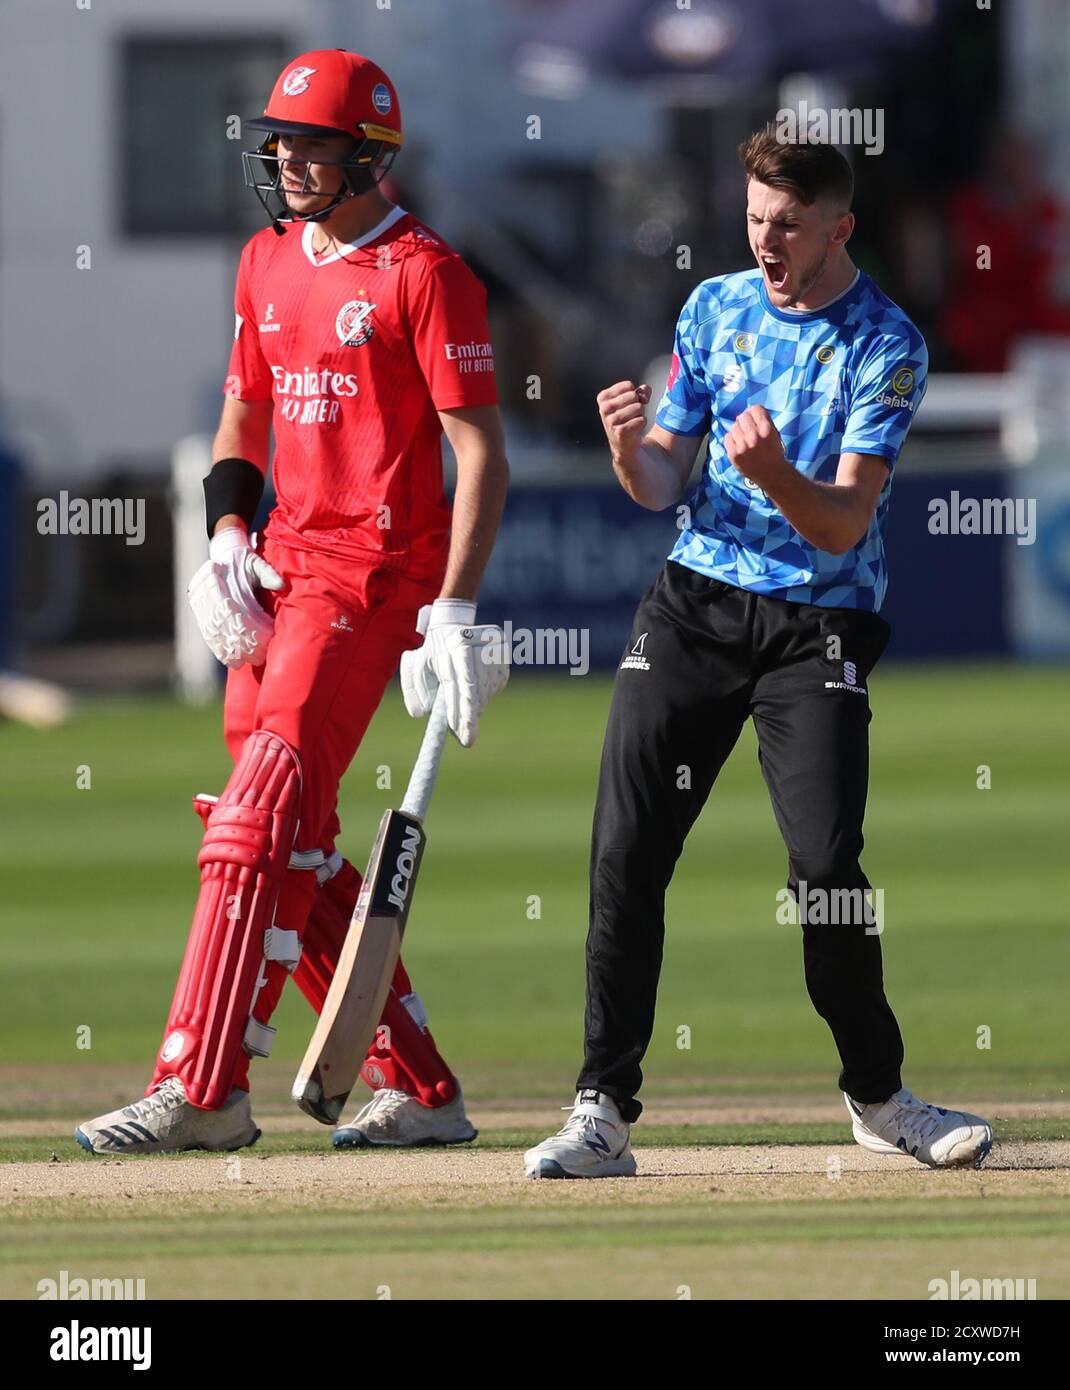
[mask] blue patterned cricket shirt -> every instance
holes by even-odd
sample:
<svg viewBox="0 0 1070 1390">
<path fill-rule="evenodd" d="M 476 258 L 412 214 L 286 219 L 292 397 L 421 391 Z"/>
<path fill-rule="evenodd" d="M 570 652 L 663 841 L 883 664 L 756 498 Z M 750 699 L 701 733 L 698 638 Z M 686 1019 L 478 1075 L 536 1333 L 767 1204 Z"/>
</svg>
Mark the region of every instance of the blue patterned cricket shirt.
<svg viewBox="0 0 1070 1390">
<path fill-rule="evenodd" d="M 715 580 L 789 601 L 876 611 L 881 607 L 887 584 L 883 539 L 895 463 L 926 388 L 927 352 L 923 339 L 907 316 L 861 271 L 849 290 L 820 310 L 795 314 L 773 307 L 768 298 L 759 268 L 706 280 L 693 291 L 679 318 L 668 385 L 656 412 L 656 424 L 677 435 L 710 436 L 703 475 L 689 502 L 689 526 L 683 530 L 669 558 Z M 819 550 L 798 533 L 760 489 L 749 484 L 727 459 L 722 440 L 740 412 L 758 403 L 766 408 L 781 436 L 789 463 L 815 481 L 834 483 L 840 454 L 846 452 L 880 455 L 890 466 L 871 525 L 858 544 L 838 557 Z"/>
</svg>

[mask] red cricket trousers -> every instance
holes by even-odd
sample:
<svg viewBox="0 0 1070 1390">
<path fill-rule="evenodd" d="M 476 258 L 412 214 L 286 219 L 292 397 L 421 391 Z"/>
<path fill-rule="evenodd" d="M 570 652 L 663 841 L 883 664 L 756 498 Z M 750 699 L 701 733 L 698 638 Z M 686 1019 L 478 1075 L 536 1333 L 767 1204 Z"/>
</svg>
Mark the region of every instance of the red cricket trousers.
<svg viewBox="0 0 1070 1390">
<path fill-rule="evenodd" d="M 294 851 L 332 853 L 339 830 L 337 799 L 340 781 L 353 758 L 404 650 L 419 646 L 416 624 L 420 608 L 438 596 L 439 576 L 419 582 L 373 564 L 364 567 L 329 555 L 290 548 L 265 537 L 263 556 L 289 583 L 281 594 L 264 594 L 265 607 L 274 613 L 275 629 L 263 666 L 244 666 L 228 673 L 224 710 L 224 736 L 235 762 L 247 737 L 255 730 L 266 729 L 282 737 L 298 755 L 302 772 L 299 823 Z M 278 927 L 302 934 L 318 888 L 316 873 L 292 868 L 285 875 L 275 916 Z M 259 991 L 254 1012 L 265 1023 L 276 1006 L 286 979 L 286 970 L 272 961 L 266 968 L 267 982 Z M 248 1058 L 243 1051 L 233 1085 L 248 1089 Z"/>
</svg>

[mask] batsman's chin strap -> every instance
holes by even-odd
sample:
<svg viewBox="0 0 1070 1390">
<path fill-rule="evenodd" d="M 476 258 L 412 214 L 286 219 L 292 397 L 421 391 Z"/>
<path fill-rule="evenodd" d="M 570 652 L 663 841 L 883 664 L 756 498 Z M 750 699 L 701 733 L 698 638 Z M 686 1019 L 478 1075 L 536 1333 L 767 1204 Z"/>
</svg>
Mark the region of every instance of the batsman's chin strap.
<svg viewBox="0 0 1070 1390">
<path fill-rule="evenodd" d="M 331 215 L 334 211 L 346 201 L 356 196 L 351 190 L 346 189 L 339 192 L 328 206 L 317 213 L 303 214 L 293 213 L 285 219 L 269 213 L 272 230 L 279 236 L 284 235 L 286 224 L 319 222 Z"/>
</svg>

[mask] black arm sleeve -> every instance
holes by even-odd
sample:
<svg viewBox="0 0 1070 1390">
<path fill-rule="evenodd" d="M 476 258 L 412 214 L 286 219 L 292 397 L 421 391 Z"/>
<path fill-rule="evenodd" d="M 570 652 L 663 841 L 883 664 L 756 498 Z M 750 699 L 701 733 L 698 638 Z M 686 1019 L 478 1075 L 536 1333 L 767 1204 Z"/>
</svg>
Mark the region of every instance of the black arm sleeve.
<svg viewBox="0 0 1070 1390">
<path fill-rule="evenodd" d="M 241 516 L 250 530 L 264 490 L 264 478 L 257 467 L 246 460 L 238 458 L 228 458 L 216 462 L 204 480 L 207 531 L 210 540 L 219 519 L 229 513 Z"/>
</svg>

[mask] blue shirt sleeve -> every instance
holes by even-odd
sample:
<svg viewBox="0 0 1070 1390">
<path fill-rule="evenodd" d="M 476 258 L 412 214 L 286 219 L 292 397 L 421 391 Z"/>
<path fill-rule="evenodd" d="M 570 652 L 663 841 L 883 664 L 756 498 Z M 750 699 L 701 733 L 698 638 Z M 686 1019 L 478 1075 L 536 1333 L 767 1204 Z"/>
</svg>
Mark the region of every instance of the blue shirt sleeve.
<svg viewBox="0 0 1070 1390">
<path fill-rule="evenodd" d="M 912 325 L 904 325 L 906 332 L 880 336 L 875 348 L 868 352 L 852 384 L 851 405 L 840 447 L 841 453 L 852 452 L 882 456 L 892 470 L 927 388 L 928 356 L 924 341 Z"/>
<path fill-rule="evenodd" d="M 674 339 L 672 360 L 665 390 L 655 414 L 655 423 L 673 434 L 688 436 L 701 436 L 708 432 L 710 421 L 710 393 L 697 356 L 694 340 L 695 316 L 699 301 L 699 290 L 695 290 L 685 304 L 678 320 Z"/>
</svg>

